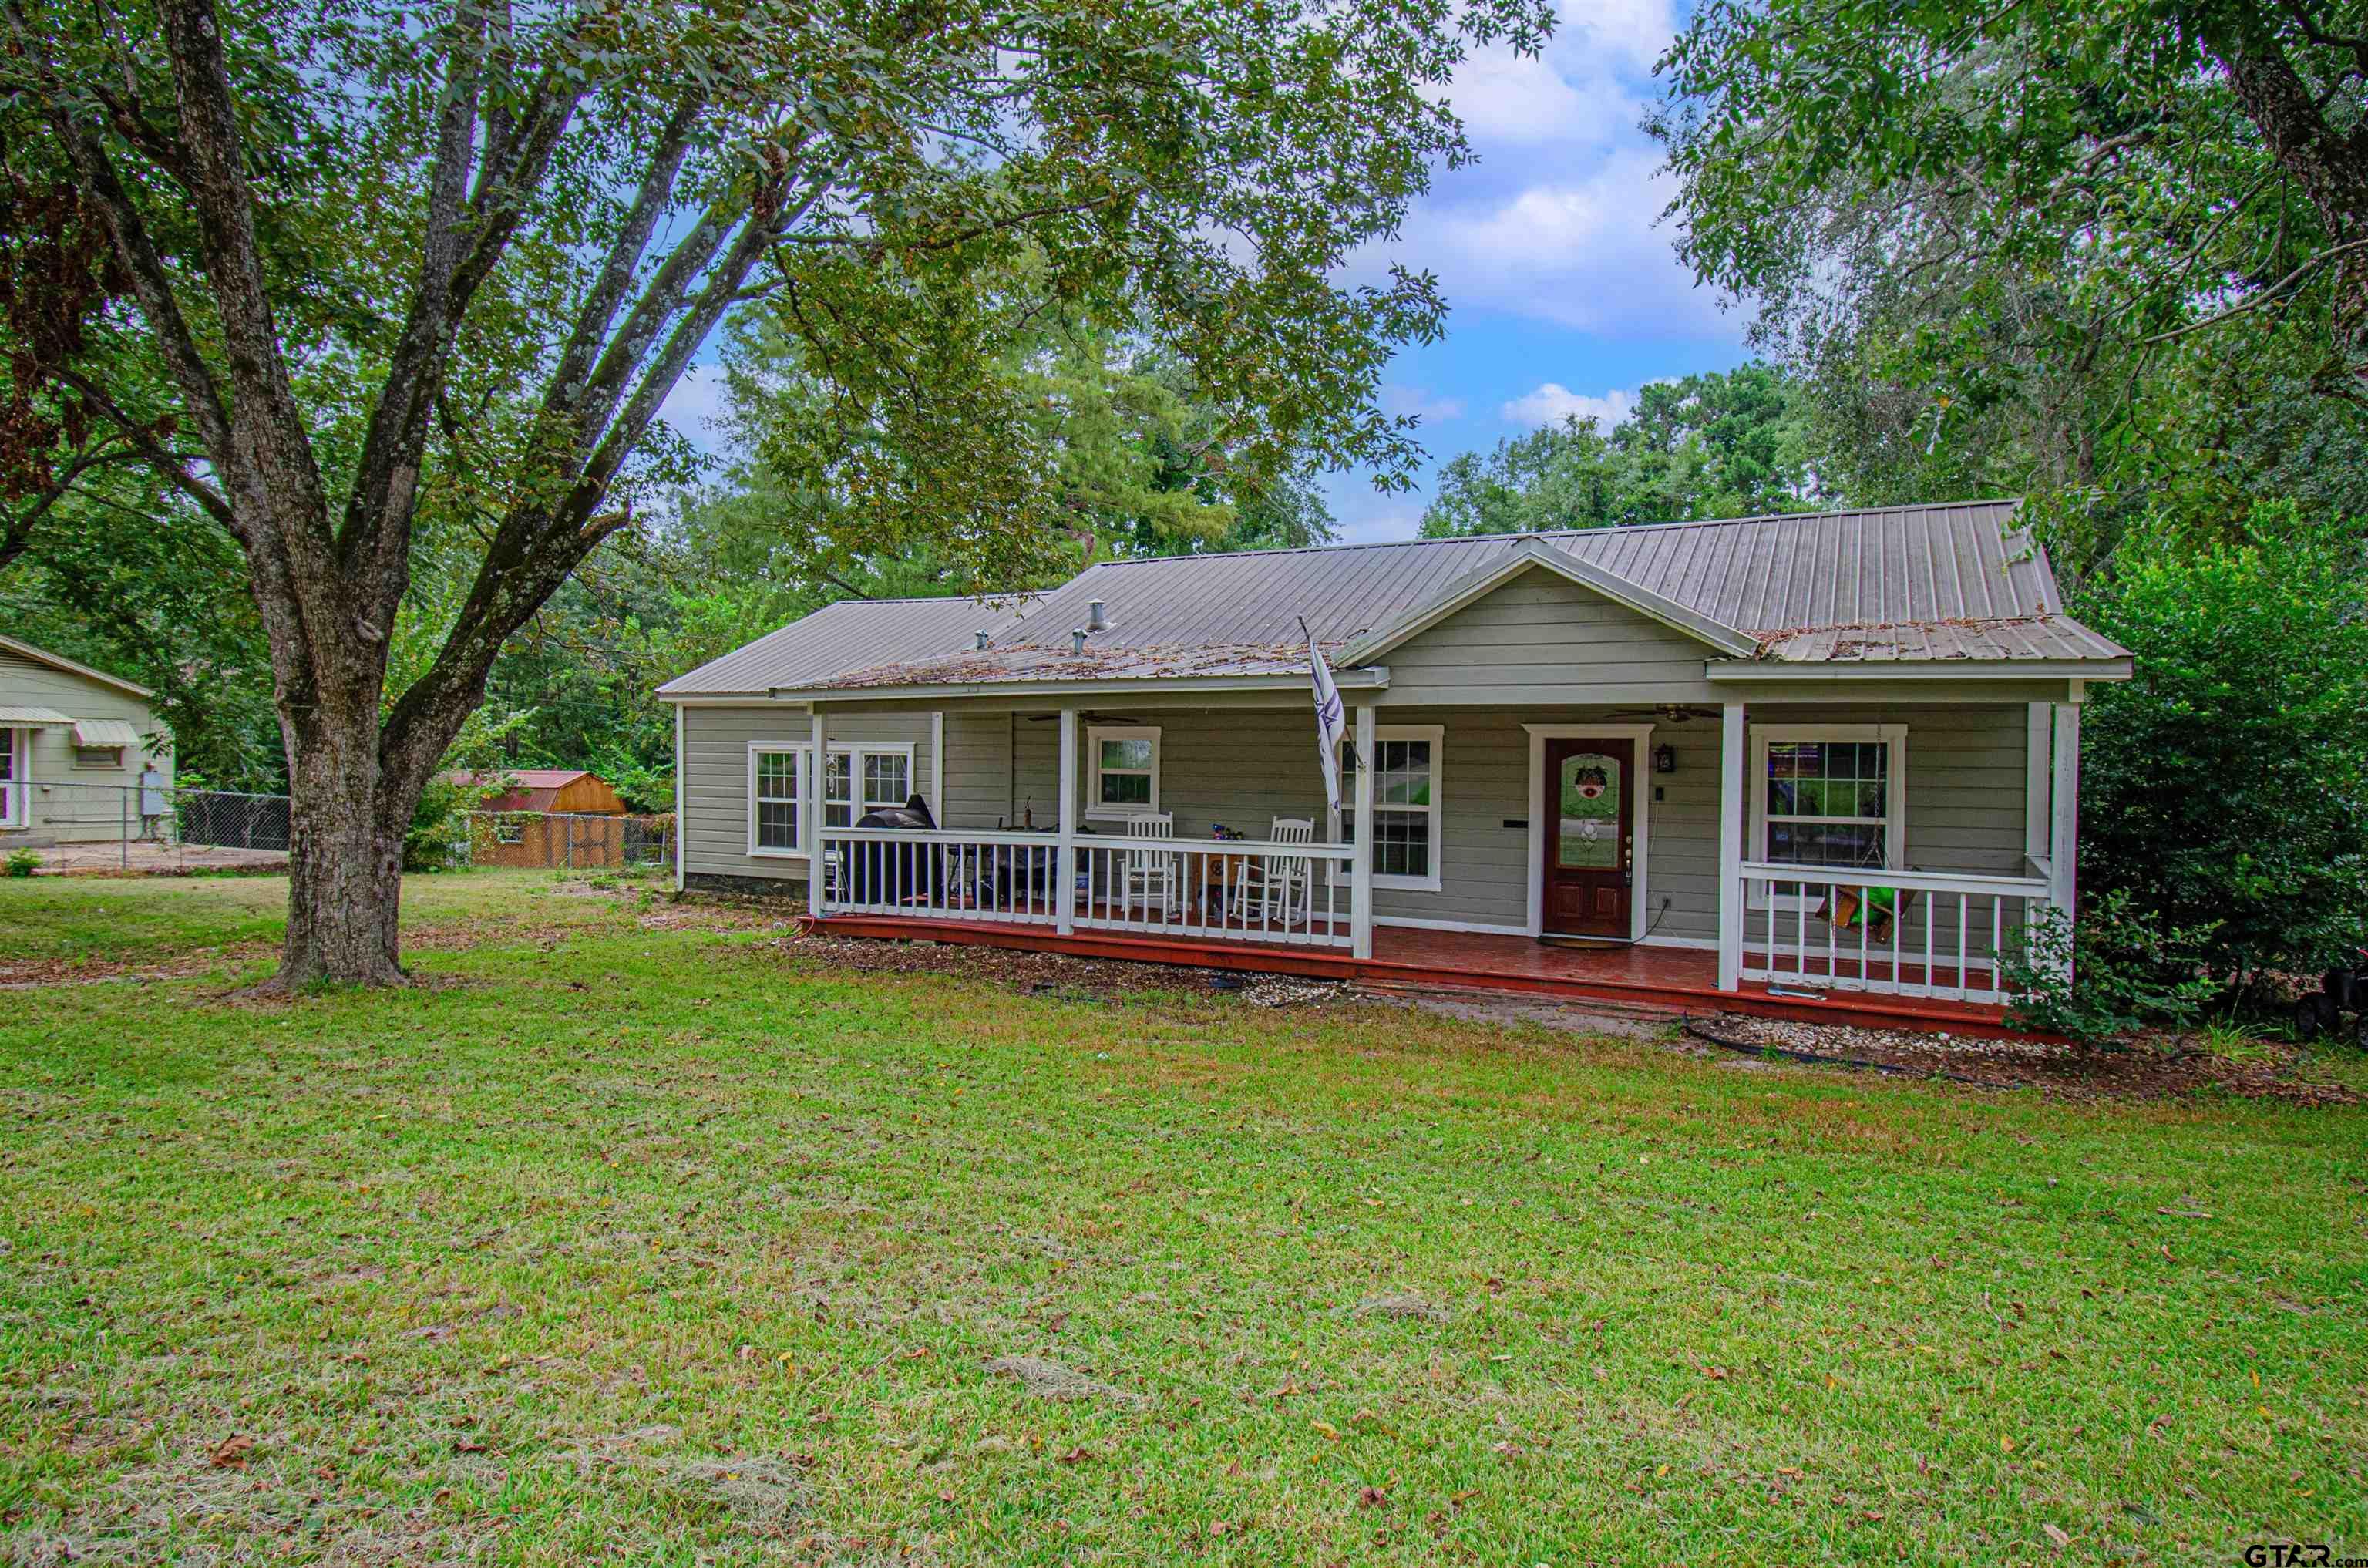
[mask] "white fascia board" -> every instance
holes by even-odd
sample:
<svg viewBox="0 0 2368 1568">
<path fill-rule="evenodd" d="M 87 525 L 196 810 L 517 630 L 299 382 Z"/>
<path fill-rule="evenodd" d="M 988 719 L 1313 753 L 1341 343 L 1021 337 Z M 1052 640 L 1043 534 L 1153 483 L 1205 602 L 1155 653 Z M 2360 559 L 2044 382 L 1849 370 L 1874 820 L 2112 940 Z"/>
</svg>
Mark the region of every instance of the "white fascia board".
<svg viewBox="0 0 2368 1568">
<path fill-rule="evenodd" d="M 1340 661 L 1343 665 L 1360 665 L 1385 653 L 1474 603 L 1532 566 L 1546 570 L 1682 633 L 1744 659 L 1758 653 L 1759 643 L 1740 631 L 1566 552 L 1531 539 L 1502 562 L 1477 570 L 1442 589 L 1433 599 L 1345 651 Z"/>
<path fill-rule="evenodd" d="M 1939 680 L 2024 680 L 2073 679 L 2122 682 L 2132 678 L 2132 660 L 2123 658 L 2093 661 L 1936 660 L 1908 661 L 1789 662 L 1782 661 L 1707 662 L 1704 677 L 1713 682 L 1871 682 Z"/>
</svg>

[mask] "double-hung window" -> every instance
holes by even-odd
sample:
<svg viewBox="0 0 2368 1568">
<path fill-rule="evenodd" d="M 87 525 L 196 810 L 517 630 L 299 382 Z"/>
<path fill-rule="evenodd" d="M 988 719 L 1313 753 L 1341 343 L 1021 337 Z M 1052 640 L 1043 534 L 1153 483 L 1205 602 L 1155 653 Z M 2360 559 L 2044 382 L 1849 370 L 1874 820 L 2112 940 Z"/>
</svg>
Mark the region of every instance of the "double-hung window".
<svg viewBox="0 0 2368 1568">
<path fill-rule="evenodd" d="M 1372 877 L 1376 887 L 1437 892 L 1441 886 L 1443 725 L 1383 725 L 1374 733 Z M 1337 843 L 1354 844 L 1356 770 L 1361 760 L 1350 746 L 1343 750 L 1342 806 L 1334 827 Z"/>
<path fill-rule="evenodd" d="M 915 748 L 909 744 L 832 744 L 824 775 L 825 828 L 848 828 L 875 809 L 904 806 L 912 792 Z M 811 745 L 783 743 L 755 743 L 750 746 L 748 855 L 763 857 L 803 855 L 798 805 Z"/>
<path fill-rule="evenodd" d="M 910 795 L 913 755 L 911 746 L 882 747 L 833 744 L 825 775 L 825 826 L 849 827 L 872 810 L 904 807 Z"/>
<path fill-rule="evenodd" d="M 753 856 L 779 856 L 800 854 L 799 801 L 805 748 L 759 744 L 751 746 L 749 763 L 749 823 L 748 853 Z"/>
<path fill-rule="evenodd" d="M 1160 728 L 1149 726 L 1090 726 L 1087 734 L 1091 770 L 1087 814 L 1094 817 L 1122 818 L 1158 813 L 1160 810 Z"/>
<path fill-rule="evenodd" d="M 1829 725 L 1822 726 L 1759 726 L 1753 730 L 1750 858 L 1764 863 L 1836 869 L 1897 869 L 1905 865 L 1906 729 L 1898 725 Z M 1804 890 L 1812 898 L 1823 896 L 1820 889 Z"/>
</svg>

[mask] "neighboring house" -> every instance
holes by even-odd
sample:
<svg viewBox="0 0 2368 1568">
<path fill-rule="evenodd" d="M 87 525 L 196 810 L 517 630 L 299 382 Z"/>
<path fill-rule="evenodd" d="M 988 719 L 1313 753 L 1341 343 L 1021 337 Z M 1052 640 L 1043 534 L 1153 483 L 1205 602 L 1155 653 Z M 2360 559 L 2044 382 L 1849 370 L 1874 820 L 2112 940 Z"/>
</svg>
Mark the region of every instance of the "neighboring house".
<svg viewBox="0 0 2368 1568">
<path fill-rule="evenodd" d="M 174 768 L 169 733 L 154 720 L 150 689 L 6 635 L 0 635 L 0 848 L 116 839 L 143 831 L 140 776 L 152 761 L 167 787 Z"/>
<path fill-rule="evenodd" d="M 623 818 L 628 807 L 613 788 L 596 775 L 581 769 L 523 768 L 478 773 L 458 771 L 445 774 L 446 780 L 469 788 L 499 788 L 501 791 L 485 797 L 475 805 L 471 858 L 474 864 L 521 867 L 616 866 L 623 861 L 624 835 L 621 823 L 586 819 Z"/>
<path fill-rule="evenodd" d="M 1677 999 L 1815 990 L 1846 1011 L 1990 1018 L 2025 920 L 2074 896 L 2080 701 L 2087 683 L 2128 678 L 2129 654 L 2065 615 L 2045 555 L 2002 502 L 1098 563 L 1051 593 L 992 606 L 950 599 L 838 602 L 660 687 L 677 710 L 678 874 L 687 886 L 803 890 L 814 863 L 826 869 L 814 912 L 835 930 L 987 941 L 1235 967 Z M 1303 616 L 1336 671 L 1360 767 L 1330 812 L 1319 769 Z M 936 833 L 864 831 L 855 822 L 916 791 L 938 818 Z"/>
</svg>

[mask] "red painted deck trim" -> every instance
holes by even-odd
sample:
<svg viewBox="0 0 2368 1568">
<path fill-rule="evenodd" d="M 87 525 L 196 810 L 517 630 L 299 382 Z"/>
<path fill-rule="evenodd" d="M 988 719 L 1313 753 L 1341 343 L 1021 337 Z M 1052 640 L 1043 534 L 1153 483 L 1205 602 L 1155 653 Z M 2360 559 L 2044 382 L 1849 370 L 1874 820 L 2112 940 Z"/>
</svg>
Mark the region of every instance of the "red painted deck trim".
<svg viewBox="0 0 2368 1568">
<path fill-rule="evenodd" d="M 1409 952 L 1432 948 L 1427 958 L 1383 956 L 1359 960 L 1336 949 L 1273 947 L 1095 931 L 1063 937 L 1045 927 L 897 916 L 845 915 L 808 920 L 812 928 L 835 936 L 944 941 L 1113 960 L 1345 980 L 1415 989 L 1611 1001 L 1666 1010 L 1673 1016 L 1731 1012 L 1787 1020 L 2017 1037 L 2004 1023 L 2001 1008 L 1936 999 L 1837 994 L 1816 1002 L 1770 995 L 1765 985 L 1748 983 L 1740 993 L 1717 990 L 1712 954 L 1691 949 L 1641 948 L 1590 954 L 1554 950 L 1526 937 L 1382 927 L 1375 937 Z M 1606 972 L 1614 959 L 1623 969 L 1651 971 L 1644 976 Z M 1689 971 L 1713 967 L 1708 983 Z"/>
</svg>

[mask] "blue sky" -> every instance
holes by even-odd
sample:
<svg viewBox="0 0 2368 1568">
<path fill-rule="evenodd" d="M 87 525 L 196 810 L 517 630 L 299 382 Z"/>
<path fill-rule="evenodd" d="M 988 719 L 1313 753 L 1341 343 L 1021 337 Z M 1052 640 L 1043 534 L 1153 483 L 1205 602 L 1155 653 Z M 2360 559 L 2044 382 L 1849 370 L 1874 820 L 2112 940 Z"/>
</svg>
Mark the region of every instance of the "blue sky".
<svg viewBox="0 0 2368 1568">
<path fill-rule="evenodd" d="M 1434 271 L 1452 310 L 1442 340 L 1402 351 L 1385 375 L 1384 409 L 1418 415 L 1429 461 L 1414 493 L 1377 494 L 1366 472 L 1331 473 L 1324 483 L 1342 540 L 1354 542 L 1411 537 L 1431 490 L 1430 472 L 1441 461 L 1575 411 L 1614 421 L 1645 381 L 1739 364 L 1746 317 L 1693 285 L 1658 217 L 1670 195 L 1657 150 L 1637 125 L 1656 89 L 1650 65 L 1675 32 L 1678 12 L 1665 0 L 1561 0 L 1559 28 L 1542 57 L 1520 59 L 1508 50 L 1484 51 L 1466 62 L 1447 95 L 1481 155 L 1477 164 L 1440 176 L 1408 218 L 1397 242 L 1359 254 L 1349 278 L 1377 274 L 1392 260 Z M 666 407 L 677 428 L 696 432 L 715 401 L 714 373 L 695 370 Z"/>
</svg>

